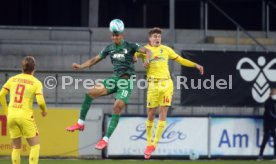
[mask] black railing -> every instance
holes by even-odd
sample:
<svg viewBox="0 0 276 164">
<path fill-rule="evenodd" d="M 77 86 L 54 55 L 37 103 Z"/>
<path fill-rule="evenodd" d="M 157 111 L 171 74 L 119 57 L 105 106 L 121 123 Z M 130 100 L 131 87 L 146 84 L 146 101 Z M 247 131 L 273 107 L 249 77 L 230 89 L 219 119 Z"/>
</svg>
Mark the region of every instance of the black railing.
<svg viewBox="0 0 276 164">
<path fill-rule="evenodd" d="M 208 18 L 207 20 L 208 10 L 208 5 L 206 4 L 210 4 L 218 11 L 227 19 L 236 26 L 237 30 L 237 37 L 238 37 L 237 40 L 239 39 L 239 35 L 238 35 L 239 31 L 240 30 L 252 40 L 259 46 L 264 50 L 267 51 L 267 48 L 262 44 L 252 35 L 247 31 L 237 22 L 232 18 L 224 11 L 211 0 L 207 0 L 205 4 L 205 35 L 207 34 Z"/>
</svg>

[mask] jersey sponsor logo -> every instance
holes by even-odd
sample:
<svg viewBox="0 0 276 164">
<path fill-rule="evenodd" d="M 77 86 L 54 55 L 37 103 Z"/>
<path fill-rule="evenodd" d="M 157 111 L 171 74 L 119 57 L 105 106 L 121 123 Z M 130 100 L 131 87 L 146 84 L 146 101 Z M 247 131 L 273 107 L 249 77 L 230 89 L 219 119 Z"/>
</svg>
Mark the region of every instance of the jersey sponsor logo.
<svg viewBox="0 0 276 164">
<path fill-rule="evenodd" d="M 115 55 L 114 53 L 112 57 L 115 59 L 121 60 L 125 58 L 125 54 L 117 53 Z"/>
<path fill-rule="evenodd" d="M 164 61 L 166 59 L 164 57 L 156 56 L 154 56 L 151 60 L 150 58 L 150 62 L 154 62 L 162 60 Z"/>
<path fill-rule="evenodd" d="M 124 52 L 119 53 L 115 53 L 114 54 L 115 50 L 111 51 L 113 54 L 114 52 L 113 56 L 112 57 L 113 59 L 124 60 L 125 58 L 125 56 L 128 52 L 128 50 L 124 48 L 124 49 L 121 50 Z"/>
<path fill-rule="evenodd" d="M 249 82 L 254 81 L 254 83 L 251 90 L 252 96 L 255 101 L 259 103 L 263 103 L 264 102 L 269 98 L 270 90 L 271 90 L 268 81 L 275 82 L 276 82 L 276 78 L 275 73 L 276 75 L 276 69 L 272 69 L 272 68 L 276 63 L 276 58 L 272 59 L 267 65 L 266 63 L 266 59 L 262 56 L 261 55 L 258 59 L 257 64 L 251 59 L 247 57 L 241 58 L 237 64 L 236 68 L 239 72 L 241 76 L 244 80 Z M 245 63 L 253 68 L 241 68 Z"/>
</svg>

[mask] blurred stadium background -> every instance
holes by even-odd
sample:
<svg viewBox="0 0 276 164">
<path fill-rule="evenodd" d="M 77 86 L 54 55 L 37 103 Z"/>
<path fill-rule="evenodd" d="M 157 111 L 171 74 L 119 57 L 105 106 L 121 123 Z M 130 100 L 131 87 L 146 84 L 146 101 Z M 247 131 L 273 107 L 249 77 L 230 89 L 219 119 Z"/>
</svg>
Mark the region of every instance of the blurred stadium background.
<svg viewBox="0 0 276 164">
<path fill-rule="evenodd" d="M 44 1 L 26 0 L 0 1 L 0 85 L 2 86 L 9 77 L 20 72 L 20 61 L 22 57 L 30 54 L 36 57 L 38 63 L 36 75 L 42 82 L 53 76 L 56 80 L 57 87 L 50 89 L 44 86 L 44 92 L 50 115 L 46 118 L 39 117 L 39 111 L 35 111 L 41 136 L 41 156 L 45 157 L 106 158 L 134 158 L 143 159 L 143 151 L 146 144 L 144 133 L 144 123 L 146 114 L 145 101 L 146 89 L 135 89 L 118 127 L 111 139 L 107 150 L 102 152 L 94 150 L 94 145 L 101 137 L 108 122 L 114 100 L 113 95 L 100 98 L 94 102 L 88 115 L 86 131 L 78 133 L 69 133 L 65 131 L 65 127 L 75 122 L 78 117 L 79 108 L 86 90 L 83 86 L 83 81 L 91 79 L 102 79 L 112 74 L 112 66 L 108 58 L 87 71 L 73 72 L 70 65 L 74 62 L 83 62 L 101 51 L 110 41 L 110 34 L 108 27 L 110 20 L 117 18 L 123 19 L 125 26 L 126 40 L 146 44 L 149 28 L 158 26 L 164 29 L 163 43 L 172 47 L 176 52 L 205 66 L 206 72 L 205 76 L 199 76 L 193 70 L 182 68 L 176 63 L 170 62 L 170 68 L 175 84 L 174 101 L 169 113 L 168 126 L 162 137 L 161 143 L 153 158 L 158 159 L 187 159 L 191 151 L 199 153 L 201 158 L 208 159 L 257 158 L 262 137 L 262 125 L 263 103 L 267 98 L 270 87 L 276 87 L 276 21 L 276 3 L 271 0 L 116 0 L 61 0 L 57 1 L 51 0 Z M 10 141 L 3 115 L 3 110 L 0 110 L 1 131 L 0 138 L 0 157 L 9 156 L 11 149 Z M 142 63 L 136 63 L 137 79 L 145 79 L 145 73 Z M 187 83 L 188 88 L 182 85 L 181 89 L 177 89 L 177 82 L 182 75 L 190 79 Z M 271 139 L 264 153 L 268 159 L 272 157 L 272 148 L 273 142 Z M 29 148 L 24 141 L 24 155 L 28 155 Z M 73 84 L 61 85 L 70 82 L 69 76 L 73 78 Z M 204 85 L 208 88 L 199 89 L 199 84 Z M 253 62 L 243 62 L 245 58 Z M 82 80 L 77 83 L 75 79 Z"/>
</svg>

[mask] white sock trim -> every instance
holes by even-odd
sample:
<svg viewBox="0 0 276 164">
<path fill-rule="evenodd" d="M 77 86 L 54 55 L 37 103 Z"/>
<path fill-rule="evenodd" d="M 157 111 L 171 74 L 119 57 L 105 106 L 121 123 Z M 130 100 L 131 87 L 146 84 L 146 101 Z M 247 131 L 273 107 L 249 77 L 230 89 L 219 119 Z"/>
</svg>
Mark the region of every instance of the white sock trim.
<svg viewBox="0 0 276 164">
<path fill-rule="evenodd" d="M 109 138 L 106 136 L 104 136 L 103 139 L 104 141 L 108 142 Z"/>
<path fill-rule="evenodd" d="M 83 125 L 84 125 L 84 121 L 80 119 L 78 119 L 78 124 Z"/>
</svg>

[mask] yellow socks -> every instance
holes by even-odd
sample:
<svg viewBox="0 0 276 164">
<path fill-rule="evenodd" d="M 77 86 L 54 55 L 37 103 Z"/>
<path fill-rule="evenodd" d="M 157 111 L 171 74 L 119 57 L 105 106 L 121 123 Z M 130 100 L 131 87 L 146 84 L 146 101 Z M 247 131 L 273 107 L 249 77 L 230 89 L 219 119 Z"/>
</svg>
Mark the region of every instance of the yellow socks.
<svg viewBox="0 0 276 164">
<path fill-rule="evenodd" d="M 40 145 L 38 143 L 37 145 L 31 146 L 31 148 L 29 158 L 29 164 L 38 164 L 39 158 Z"/>
<path fill-rule="evenodd" d="M 147 145 L 148 146 L 152 145 L 152 136 L 154 125 L 154 121 L 151 121 L 147 119 L 146 122 L 146 131 Z"/>
<path fill-rule="evenodd" d="M 21 149 L 13 149 L 12 152 L 12 156 L 11 154 L 12 159 L 12 163 L 15 164 L 20 164 L 21 160 L 21 156 L 20 158 L 21 153 Z"/>
<path fill-rule="evenodd" d="M 156 148 L 156 146 L 161 137 L 166 125 L 166 121 L 159 120 L 157 126 L 155 133 L 155 136 L 153 144 Z"/>
<path fill-rule="evenodd" d="M 38 144 L 34 146 L 31 146 L 31 148 L 29 158 L 29 164 L 38 164 L 39 156 L 40 145 Z M 20 164 L 21 160 L 21 149 L 13 149 L 12 153 L 11 157 L 12 155 L 12 163 L 15 164 Z"/>
</svg>

